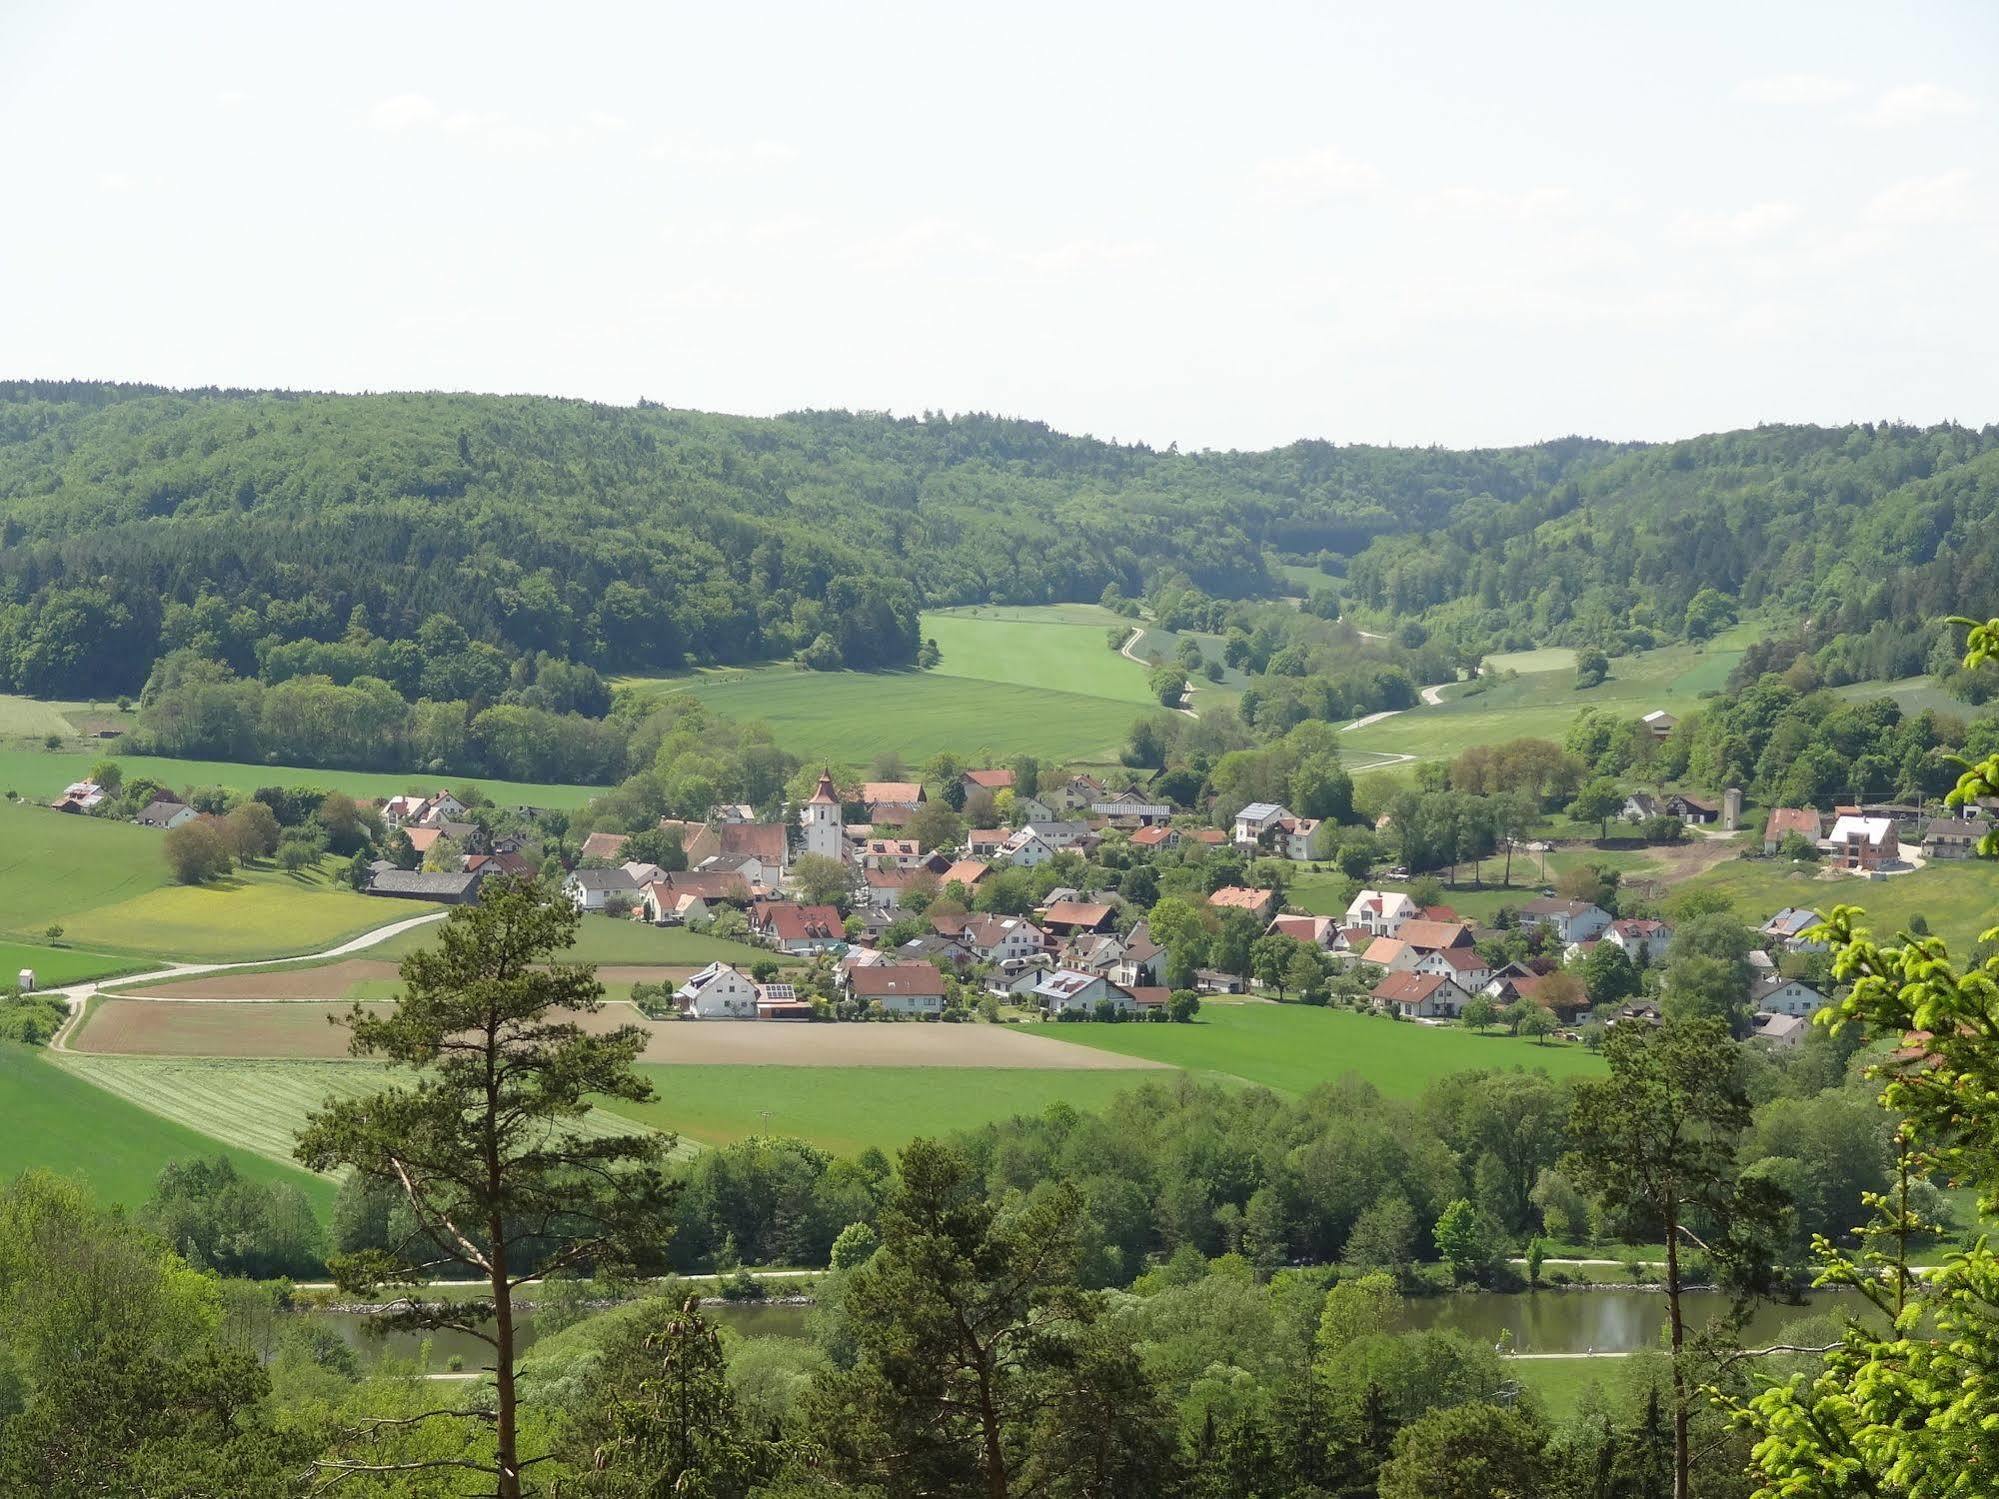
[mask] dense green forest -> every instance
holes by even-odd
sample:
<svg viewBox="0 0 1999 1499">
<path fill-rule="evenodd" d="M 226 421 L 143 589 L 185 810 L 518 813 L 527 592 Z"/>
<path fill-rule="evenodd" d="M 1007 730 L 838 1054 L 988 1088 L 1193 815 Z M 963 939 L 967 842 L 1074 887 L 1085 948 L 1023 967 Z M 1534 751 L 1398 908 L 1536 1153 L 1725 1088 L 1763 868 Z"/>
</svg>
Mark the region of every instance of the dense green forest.
<svg viewBox="0 0 1999 1499">
<path fill-rule="evenodd" d="M 982 416 L 905 418 L 827 411 L 760 420 L 532 398 L 441 395 L 330 396 L 53 383 L 0 385 L 0 688 L 70 694 L 137 689 L 158 654 L 190 644 L 245 676 L 382 676 L 409 696 L 491 697 L 511 663 L 540 653 L 609 670 L 800 655 L 813 665 L 870 667 L 914 660 L 918 606 L 983 601 L 1033 603 L 1138 593 L 1171 576 L 1221 598 L 1272 594 L 1268 552 L 1341 552 L 1398 529 L 1440 524 L 1466 503 L 1520 504 L 1605 448 L 1579 441 L 1501 452 L 1341 448 L 1313 442 L 1269 453 L 1190 457 L 1057 434 L 1042 424 Z M 420 632 L 443 615 L 491 657 L 438 667 Z"/>
</svg>

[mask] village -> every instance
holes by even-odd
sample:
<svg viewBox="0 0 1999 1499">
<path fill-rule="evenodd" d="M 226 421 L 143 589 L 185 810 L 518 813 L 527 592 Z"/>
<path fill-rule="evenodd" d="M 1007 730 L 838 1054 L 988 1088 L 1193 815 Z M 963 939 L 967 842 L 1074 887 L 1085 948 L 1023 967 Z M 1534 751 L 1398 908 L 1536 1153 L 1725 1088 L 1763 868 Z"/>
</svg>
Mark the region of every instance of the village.
<svg viewBox="0 0 1999 1499">
<path fill-rule="evenodd" d="M 1504 1026 L 1516 1034 L 1578 1041 L 1621 1023 L 1659 1023 L 1659 974 L 1675 938 L 1674 922 L 1642 900 L 1631 914 L 1542 885 L 1480 922 L 1421 892 L 1403 869 L 1366 882 L 1337 910 L 1308 911 L 1286 896 L 1328 873 L 1329 826 L 1270 801 L 1240 806 L 1226 827 L 1206 826 L 1141 783 L 1083 773 L 1022 786 L 1011 767 L 967 768 L 945 787 L 907 778 L 842 784 L 822 770 L 810 795 L 776 816 L 725 803 L 703 821 L 665 819 L 648 835 L 590 832 L 564 866 L 533 858 L 527 837 L 496 833 L 449 788 L 367 804 L 400 858 L 372 857 L 354 876 L 364 894 L 450 906 L 474 902 L 489 878 L 549 876 L 584 914 L 735 938 L 785 962 L 712 961 L 647 1007 L 657 1016 L 702 1020 L 926 1019 L 1187 1021 L 1206 997 L 1341 1004 L 1424 1025 Z M 1908 804 L 1768 809 L 1759 851 L 1875 882 L 1937 862 L 1968 859 L 1991 828 L 1983 815 L 1938 815 Z M 1775 1047 L 1797 1047 L 1833 987 L 1814 965 L 1816 910 L 1792 904 L 1765 913 L 1748 954 L 1750 1036 Z M 1616 814 L 1624 825 L 1674 819 L 1699 838 L 1732 839 L 1742 833 L 1742 794 L 1731 789 L 1719 797 L 1631 791 Z M 139 825 L 169 832 L 208 815 L 161 792 L 132 815 Z M 54 805 L 70 813 L 98 811 L 106 790 L 88 780 L 70 786 Z"/>
</svg>

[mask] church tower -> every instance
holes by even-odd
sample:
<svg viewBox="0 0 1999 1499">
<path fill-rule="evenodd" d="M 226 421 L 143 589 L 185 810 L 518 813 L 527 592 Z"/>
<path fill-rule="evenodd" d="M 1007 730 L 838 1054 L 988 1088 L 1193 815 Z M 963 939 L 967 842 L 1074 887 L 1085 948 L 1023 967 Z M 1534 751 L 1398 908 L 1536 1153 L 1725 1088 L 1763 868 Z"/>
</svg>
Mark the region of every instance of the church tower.
<svg viewBox="0 0 1999 1499">
<path fill-rule="evenodd" d="M 841 805 L 827 769 L 823 770 L 813 796 L 801 807 L 799 815 L 803 834 L 804 852 L 839 861 L 843 853 L 843 837 Z"/>
</svg>

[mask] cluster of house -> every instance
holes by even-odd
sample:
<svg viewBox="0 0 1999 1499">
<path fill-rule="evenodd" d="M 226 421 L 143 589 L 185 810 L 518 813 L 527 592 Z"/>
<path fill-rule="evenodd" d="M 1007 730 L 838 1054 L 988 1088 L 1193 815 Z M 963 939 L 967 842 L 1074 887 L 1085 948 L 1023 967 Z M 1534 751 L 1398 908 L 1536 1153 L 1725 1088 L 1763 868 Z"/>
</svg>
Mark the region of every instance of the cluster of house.
<svg viewBox="0 0 1999 1499">
<path fill-rule="evenodd" d="M 441 841 L 457 851 L 452 868 L 404 870 L 385 858 L 371 863 L 366 894 L 425 900 L 445 904 L 476 903 L 483 880 L 496 876 L 532 877 L 538 869 L 522 852 L 520 840 L 504 837 L 489 840 L 481 826 L 467 817 L 467 807 L 447 788 L 432 793 L 397 795 L 375 805 L 386 827 L 400 832 L 420 860 L 429 864 Z"/>
<path fill-rule="evenodd" d="M 1763 852 L 1774 855 L 1790 835 L 1805 839 L 1837 867 L 1864 874 L 1889 872 L 1913 868 L 1912 851 L 1929 860 L 1969 859 L 1992 826 L 1982 809 L 1967 808 L 1964 815 L 1930 815 L 1920 806 L 1896 803 L 1836 806 L 1829 815 L 1810 808 L 1774 808 L 1765 821 Z"/>
</svg>

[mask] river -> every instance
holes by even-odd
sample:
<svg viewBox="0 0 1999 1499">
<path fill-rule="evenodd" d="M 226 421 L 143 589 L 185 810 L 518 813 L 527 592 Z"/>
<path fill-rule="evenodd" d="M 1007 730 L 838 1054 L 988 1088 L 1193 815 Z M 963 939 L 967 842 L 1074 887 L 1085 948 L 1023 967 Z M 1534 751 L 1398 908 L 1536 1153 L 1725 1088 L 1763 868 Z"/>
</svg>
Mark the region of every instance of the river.
<svg viewBox="0 0 1999 1499">
<path fill-rule="evenodd" d="M 1518 1294 L 1480 1292 L 1412 1299 L 1406 1303 L 1405 1326 L 1411 1330 L 1448 1327 L 1486 1344 L 1510 1332 L 1513 1352 L 1531 1354 L 1628 1353 L 1661 1347 L 1667 1312 L 1664 1296 L 1657 1291 L 1631 1288 L 1594 1288 L 1586 1290 L 1541 1290 Z M 453 1332 L 380 1334 L 372 1318 L 355 1313 L 319 1312 L 308 1314 L 335 1330 L 368 1361 L 386 1354 L 402 1359 L 414 1358 L 427 1335 L 432 1370 L 445 1371 L 455 1356 L 466 1370 L 482 1367 L 491 1351 L 474 1337 Z M 703 1309 L 708 1318 L 745 1336 L 805 1337 L 807 1308 L 795 1305 L 723 1304 Z M 1850 1292 L 1817 1292 L 1802 1305 L 1775 1303 L 1758 1306 L 1744 1331 L 1747 1344 L 1774 1341 L 1786 1325 L 1806 1316 L 1858 1311 L 1864 1303 Z M 1691 1330 L 1725 1310 L 1726 1298 L 1719 1293 L 1696 1291 L 1682 1298 Z M 522 1345 L 531 1345 L 535 1335 L 533 1314 L 521 1318 Z"/>
</svg>

